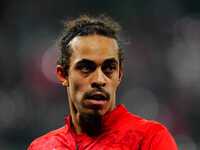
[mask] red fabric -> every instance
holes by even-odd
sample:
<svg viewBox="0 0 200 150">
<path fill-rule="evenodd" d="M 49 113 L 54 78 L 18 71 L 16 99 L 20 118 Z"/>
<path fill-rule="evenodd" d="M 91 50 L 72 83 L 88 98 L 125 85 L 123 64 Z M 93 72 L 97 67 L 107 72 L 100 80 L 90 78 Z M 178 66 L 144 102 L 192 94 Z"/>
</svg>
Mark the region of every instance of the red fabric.
<svg viewBox="0 0 200 150">
<path fill-rule="evenodd" d="M 148 121 L 132 114 L 126 110 L 124 106 L 120 105 L 113 111 L 104 116 L 103 115 L 102 123 L 103 127 L 101 133 L 98 137 L 94 138 L 89 137 L 85 134 L 80 134 L 78 135 L 73 132 L 70 127 L 70 117 L 67 118 L 66 121 L 67 124 L 61 128 L 50 132 L 43 136 L 33 141 L 31 145 L 29 146 L 28 150 L 77 150 L 75 149 L 84 150 L 178 150 L 176 144 L 174 140 L 166 128 L 162 125 L 154 121 Z"/>
</svg>

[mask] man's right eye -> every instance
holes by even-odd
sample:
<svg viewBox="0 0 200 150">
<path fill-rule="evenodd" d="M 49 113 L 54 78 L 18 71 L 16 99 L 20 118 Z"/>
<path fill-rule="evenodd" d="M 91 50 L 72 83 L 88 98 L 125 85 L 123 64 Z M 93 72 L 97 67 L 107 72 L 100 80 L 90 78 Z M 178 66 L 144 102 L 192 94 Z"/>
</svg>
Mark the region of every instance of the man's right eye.
<svg viewBox="0 0 200 150">
<path fill-rule="evenodd" d="M 78 62 L 76 66 L 76 69 L 83 73 L 89 73 L 94 71 L 96 67 L 96 64 L 90 61 L 86 60 L 81 60 L 83 61 Z"/>
<path fill-rule="evenodd" d="M 84 73 L 88 73 L 93 71 L 95 68 L 94 66 L 88 65 L 80 65 L 76 68 L 79 70 Z"/>
<path fill-rule="evenodd" d="M 81 66 L 79 69 L 83 72 L 85 72 L 86 73 L 91 71 L 91 68 L 88 66 Z"/>
</svg>

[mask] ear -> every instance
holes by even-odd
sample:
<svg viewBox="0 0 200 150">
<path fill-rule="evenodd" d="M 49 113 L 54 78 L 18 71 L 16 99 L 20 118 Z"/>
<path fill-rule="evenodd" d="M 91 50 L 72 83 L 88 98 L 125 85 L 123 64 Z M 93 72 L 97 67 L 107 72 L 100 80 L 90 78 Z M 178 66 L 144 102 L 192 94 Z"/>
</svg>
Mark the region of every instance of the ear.
<svg viewBox="0 0 200 150">
<path fill-rule="evenodd" d="M 123 75 L 123 70 L 120 66 L 119 73 L 119 82 L 120 82 Z"/>
<path fill-rule="evenodd" d="M 64 86 L 68 86 L 69 85 L 68 82 L 66 74 L 62 66 L 61 65 L 57 65 L 56 70 L 56 74 L 58 79 L 62 84 Z"/>
</svg>

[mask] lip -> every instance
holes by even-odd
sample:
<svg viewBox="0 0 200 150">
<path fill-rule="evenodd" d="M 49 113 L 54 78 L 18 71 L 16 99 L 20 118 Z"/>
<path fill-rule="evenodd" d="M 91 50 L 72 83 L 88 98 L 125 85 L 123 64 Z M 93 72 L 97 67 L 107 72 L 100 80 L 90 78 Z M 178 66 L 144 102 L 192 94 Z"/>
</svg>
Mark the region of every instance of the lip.
<svg viewBox="0 0 200 150">
<path fill-rule="evenodd" d="M 100 100 L 88 99 L 86 102 L 91 105 L 101 105 L 105 104 L 105 100 Z"/>
</svg>

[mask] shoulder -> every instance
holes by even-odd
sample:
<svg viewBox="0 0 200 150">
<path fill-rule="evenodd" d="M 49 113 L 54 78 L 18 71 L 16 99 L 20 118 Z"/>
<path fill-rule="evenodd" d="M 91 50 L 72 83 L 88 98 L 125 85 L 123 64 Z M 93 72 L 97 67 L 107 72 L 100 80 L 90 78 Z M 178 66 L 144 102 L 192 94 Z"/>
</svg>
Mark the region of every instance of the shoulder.
<svg viewBox="0 0 200 150">
<path fill-rule="evenodd" d="M 143 142 L 143 146 L 151 150 L 156 150 L 160 149 L 165 150 L 171 149 L 169 150 L 178 150 L 177 147 L 176 143 L 174 139 L 168 129 L 162 124 L 158 122 L 154 121 L 146 121 L 145 126 L 145 137 Z"/>
<path fill-rule="evenodd" d="M 148 132 L 158 132 L 163 130 L 167 130 L 165 126 L 162 124 L 156 121 L 152 120 L 148 120 L 146 119 L 131 113 L 132 112 L 127 111 L 124 116 L 122 120 L 127 123 L 128 121 L 128 126 L 133 127 L 139 129 L 141 128 L 143 131 Z"/>
<path fill-rule="evenodd" d="M 146 120 L 137 116 L 132 117 L 135 118 L 132 120 L 138 120 L 132 124 L 137 124 L 135 130 L 143 135 L 142 145 L 144 145 L 141 147 L 145 147 L 144 149 L 156 150 L 160 149 L 165 150 L 171 149 L 169 150 L 178 150 L 177 147 L 176 143 L 174 139 L 168 129 L 162 124 L 156 121 L 148 120 Z"/>
<path fill-rule="evenodd" d="M 116 129 L 120 129 L 122 131 L 126 131 L 124 132 L 131 131 L 139 133 L 143 137 L 151 136 L 157 134 L 158 132 L 167 131 L 166 127 L 160 123 L 156 121 L 150 120 L 148 120 L 134 114 L 133 114 L 127 110 L 121 114 L 120 120 L 119 118 L 116 125 L 115 124 Z"/>
<path fill-rule="evenodd" d="M 40 137 L 39 137 L 32 142 L 29 147 L 28 150 L 46 150 L 46 148 L 50 149 L 51 147 L 52 149 L 56 146 L 54 145 L 59 145 L 61 140 L 64 138 L 65 133 L 66 129 L 66 125 L 58 129 L 51 131 L 44 135 Z"/>
<path fill-rule="evenodd" d="M 124 122 L 124 126 L 127 128 L 125 129 L 134 130 L 141 133 L 145 136 L 153 136 L 163 133 L 163 134 L 165 133 L 169 133 L 168 129 L 162 124 L 156 121 L 152 120 L 147 120 L 141 117 L 136 115 L 129 112 L 128 111 L 122 119 L 121 123 Z"/>
<path fill-rule="evenodd" d="M 146 124 L 147 128 L 147 132 L 149 132 L 151 134 L 160 132 L 164 131 L 168 131 L 166 127 L 162 124 L 156 121 L 155 121 L 150 120 L 149 122 L 148 120 Z"/>
<path fill-rule="evenodd" d="M 178 150 L 176 143 L 174 139 L 171 134 L 165 126 L 157 122 L 153 121 L 149 121 L 147 133 L 146 131 L 146 138 L 145 140 L 147 145 L 151 147 L 150 150 L 159 149 L 166 150 L 170 149 L 171 150 Z"/>
</svg>

